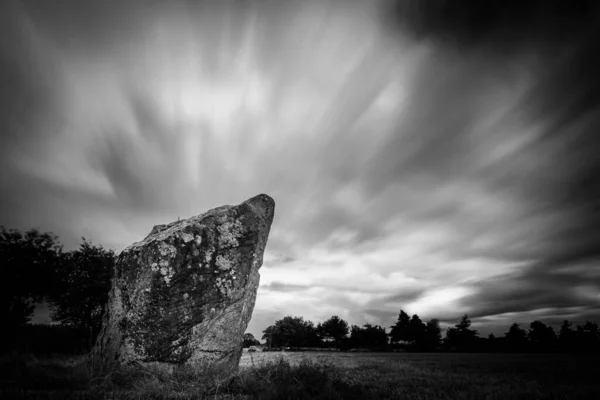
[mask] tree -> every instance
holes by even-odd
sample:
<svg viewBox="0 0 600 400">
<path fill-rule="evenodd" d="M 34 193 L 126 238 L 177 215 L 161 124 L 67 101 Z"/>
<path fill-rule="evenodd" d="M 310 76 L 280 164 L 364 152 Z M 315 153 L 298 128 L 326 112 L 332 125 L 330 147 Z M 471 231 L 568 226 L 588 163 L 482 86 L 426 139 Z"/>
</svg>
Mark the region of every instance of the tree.
<svg viewBox="0 0 600 400">
<path fill-rule="evenodd" d="M 417 346 L 421 345 L 425 342 L 426 338 L 426 326 L 417 314 L 414 314 L 411 318 L 408 328 L 409 335 L 408 335 L 410 343 Z"/>
<path fill-rule="evenodd" d="M 53 320 L 58 321 L 67 326 L 86 330 L 88 332 L 90 345 L 94 340 L 100 329 L 105 308 L 108 298 L 115 261 L 114 251 L 105 249 L 101 246 L 96 246 L 82 238 L 83 242 L 77 250 L 66 253 L 61 267 L 58 273 L 56 293 L 51 295 L 50 304 Z"/>
<path fill-rule="evenodd" d="M 257 340 L 252 333 L 245 333 L 243 339 L 243 347 L 246 348 L 253 346 L 260 345 L 260 341 Z"/>
<path fill-rule="evenodd" d="M 448 347 L 465 351 L 472 349 L 476 342 L 478 337 L 478 331 L 471 329 L 470 330 L 471 322 L 466 313 L 455 327 L 449 328 L 446 332 L 446 337 L 445 342 Z"/>
<path fill-rule="evenodd" d="M 320 337 L 328 341 L 332 341 L 337 345 L 335 346 L 339 348 L 344 338 L 346 338 L 349 332 L 349 327 L 347 322 L 337 316 L 333 316 L 321 324 L 320 322 L 317 327 L 317 331 Z"/>
<path fill-rule="evenodd" d="M 357 348 L 384 349 L 388 344 L 388 336 L 384 328 L 378 325 L 365 324 L 362 328 L 352 324 L 350 338 L 350 343 L 352 347 Z"/>
<path fill-rule="evenodd" d="M 577 349 L 581 351 L 593 351 L 600 350 L 600 328 L 597 323 L 591 321 L 587 321 L 583 326 L 578 325 L 576 330 L 577 344 Z"/>
<path fill-rule="evenodd" d="M 400 342 L 410 342 L 410 335 L 409 328 L 410 318 L 408 314 L 402 310 L 400 311 L 397 322 L 392 326 L 389 334 L 391 343 L 396 344 Z"/>
<path fill-rule="evenodd" d="M 575 333 L 572 328 L 572 324 L 568 320 L 564 320 L 559 330 L 558 339 L 558 343 L 561 351 L 570 351 L 574 349 L 574 335 Z"/>
<path fill-rule="evenodd" d="M 425 349 L 430 351 L 438 349 L 441 342 L 441 329 L 439 324 L 439 320 L 434 318 L 428 321 L 426 325 L 425 332 L 425 341 L 424 345 Z"/>
<path fill-rule="evenodd" d="M 286 316 L 264 330 L 262 339 L 267 340 L 267 347 L 307 347 L 320 346 L 321 343 L 317 333 L 317 330 L 312 321 L 306 321 L 301 317 L 296 317 Z"/>
<path fill-rule="evenodd" d="M 527 334 L 525 330 L 521 328 L 518 323 L 513 323 L 510 327 L 508 332 L 505 333 L 505 337 L 508 344 L 510 350 L 515 351 L 522 351 L 526 349 L 527 343 Z"/>
<path fill-rule="evenodd" d="M 530 328 L 528 334 L 528 338 L 533 350 L 538 351 L 553 351 L 555 347 L 556 343 L 556 335 L 552 327 L 546 325 L 542 322 L 537 320 L 530 323 Z"/>
<path fill-rule="evenodd" d="M 22 233 L 17 230 L 7 230 L 2 225 L 0 235 L 0 260 L 2 260 L 2 279 L 0 279 L 0 320 L 7 326 L 16 326 L 28 322 L 32 317 L 35 307 L 35 303 L 40 302 L 50 290 L 52 286 L 53 271 L 57 268 L 61 260 L 62 248 L 58 238 L 51 233 L 41 233 L 34 229 Z"/>
</svg>

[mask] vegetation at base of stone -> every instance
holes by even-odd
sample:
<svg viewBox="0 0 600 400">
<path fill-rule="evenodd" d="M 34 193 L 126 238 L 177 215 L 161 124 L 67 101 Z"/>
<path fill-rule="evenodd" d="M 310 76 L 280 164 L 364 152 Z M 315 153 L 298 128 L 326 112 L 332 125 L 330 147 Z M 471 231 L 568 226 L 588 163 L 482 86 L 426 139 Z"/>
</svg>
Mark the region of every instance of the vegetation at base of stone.
<svg viewBox="0 0 600 400">
<path fill-rule="evenodd" d="M 43 342 L 52 347 L 52 339 L 35 342 L 21 332 L 31 332 L 24 324 L 31 320 L 36 303 L 44 301 L 51 307 L 53 320 L 73 329 L 79 335 L 85 331 L 88 349 L 98 333 L 108 295 L 115 259 L 114 252 L 92 243 L 83 238 L 83 242 L 77 250 L 65 252 L 57 237 L 51 233 L 42 233 L 34 229 L 24 232 L 0 227 L 0 259 L 2 263 L 3 278 L 0 282 L 0 318 L 5 328 L 1 330 L 0 346 L 1 353 L 17 347 L 35 346 L 38 350 Z"/>
<path fill-rule="evenodd" d="M 102 320 L 110 289 L 110 284 L 116 257 L 114 251 L 105 249 L 101 246 L 94 245 L 83 238 L 83 242 L 77 250 L 69 252 L 63 254 L 62 261 L 53 281 L 55 290 L 49 294 L 48 298 L 52 311 L 52 319 L 70 327 L 87 331 L 89 344 L 91 346 L 101 328 Z"/>
<path fill-rule="evenodd" d="M 32 357 L 24 358 L 12 376 L 5 377 L 0 385 L 0 397 L 4 398 L 155 399 L 191 399 L 203 398 L 226 399 L 495 399 L 600 399 L 600 388 L 597 384 L 600 368 L 596 358 L 590 355 L 544 354 L 516 354 L 491 356 L 482 354 L 401 354 L 335 353 L 327 357 L 311 354 L 285 359 L 278 354 L 271 353 L 270 358 L 263 363 L 254 362 L 250 355 L 244 355 L 248 364 L 231 375 L 209 364 L 177 367 L 170 373 L 154 366 L 122 368 L 109 374 L 94 376 L 90 374 L 85 357 L 44 359 Z"/>
<path fill-rule="evenodd" d="M 30 320 L 35 308 L 35 303 L 41 301 L 48 293 L 54 270 L 60 265 L 62 254 L 62 248 L 57 237 L 50 233 L 42 233 L 34 229 L 24 232 L 0 226 L 0 259 L 2 263 L 2 279 L 0 279 L 0 320 L 7 326 L 17 326 Z"/>
<path fill-rule="evenodd" d="M 38 324 L 26 324 L 18 327 L 17 330 L 19 340 L 11 350 L 15 352 L 41 357 L 55 355 L 78 355 L 87 354 L 91 349 L 89 341 L 89 333 L 86 329 L 76 328 L 55 324 L 56 325 Z"/>
</svg>

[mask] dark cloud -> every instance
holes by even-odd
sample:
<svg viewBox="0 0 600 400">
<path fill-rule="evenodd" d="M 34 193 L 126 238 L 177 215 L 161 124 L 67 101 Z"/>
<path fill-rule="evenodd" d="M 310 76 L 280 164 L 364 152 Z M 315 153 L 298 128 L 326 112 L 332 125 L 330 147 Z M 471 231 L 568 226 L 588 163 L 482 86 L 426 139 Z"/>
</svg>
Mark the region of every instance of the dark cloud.
<svg viewBox="0 0 600 400">
<path fill-rule="evenodd" d="M 415 301 L 425 293 L 425 290 L 412 288 L 402 291 L 403 292 L 384 296 L 379 300 L 383 303 L 395 303 L 406 304 Z"/>
<path fill-rule="evenodd" d="M 388 24 L 420 39 L 432 38 L 448 45 L 453 45 L 460 48 L 479 48 L 483 44 L 489 49 L 495 51 L 513 51 L 517 48 L 524 47 L 544 41 L 560 42 L 575 37 L 585 31 L 597 21 L 600 8 L 597 2 L 590 0 L 565 1 L 559 0 L 529 0 L 518 2 L 492 0 L 484 3 L 476 0 L 468 0 L 457 2 L 438 0 L 401 0 L 388 3 L 392 10 L 384 19 Z"/>
</svg>

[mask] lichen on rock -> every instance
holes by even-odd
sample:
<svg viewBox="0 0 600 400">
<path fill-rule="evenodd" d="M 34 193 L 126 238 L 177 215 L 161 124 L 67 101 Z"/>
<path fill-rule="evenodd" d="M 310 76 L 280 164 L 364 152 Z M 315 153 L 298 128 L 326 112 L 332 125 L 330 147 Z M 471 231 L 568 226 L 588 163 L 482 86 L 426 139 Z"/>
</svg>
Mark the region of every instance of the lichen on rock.
<svg viewBox="0 0 600 400">
<path fill-rule="evenodd" d="M 192 363 L 209 360 L 224 363 L 233 368 L 239 363 L 243 336 L 253 310 L 259 279 L 259 270 L 274 214 L 274 201 L 266 195 L 259 195 L 236 206 L 222 206 L 195 217 L 161 225 L 156 225 L 145 239 L 135 243 L 121 252 L 118 258 L 102 329 L 93 350 L 93 355 L 107 366 L 133 362 L 154 362 L 170 364 Z"/>
<path fill-rule="evenodd" d="M 232 221 L 226 220 L 222 224 L 218 226 L 219 238 L 219 244 L 221 248 L 228 247 L 234 247 L 239 245 L 238 240 L 243 234 L 243 227 L 242 222 L 236 219 Z"/>
</svg>

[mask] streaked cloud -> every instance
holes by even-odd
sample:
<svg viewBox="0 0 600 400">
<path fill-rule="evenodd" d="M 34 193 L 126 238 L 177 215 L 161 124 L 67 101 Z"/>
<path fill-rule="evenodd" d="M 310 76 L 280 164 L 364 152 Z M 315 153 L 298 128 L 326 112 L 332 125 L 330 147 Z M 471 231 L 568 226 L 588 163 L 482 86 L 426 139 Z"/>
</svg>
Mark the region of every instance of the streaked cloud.
<svg viewBox="0 0 600 400">
<path fill-rule="evenodd" d="M 575 45 L 575 35 L 555 45 L 566 56 L 554 59 L 547 56 L 544 36 L 496 54 L 493 39 L 457 47 L 437 38 L 427 26 L 418 36 L 405 29 L 394 29 L 382 14 L 384 2 L 235 2 L 101 3 L 89 8 L 66 2 L 27 2 L 4 4 L 3 28 L 7 45 L 0 52 L 2 95 L 0 154 L 1 223 L 14 228 L 52 230 L 72 249 L 82 236 L 119 251 L 147 234 L 153 225 L 191 216 L 218 205 L 238 203 L 258 193 L 269 193 L 278 204 L 265 259 L 255 311 L 249 330 L 257 334 L 275 319 L 290 314 L 318 321 L 337 313 L 354 324 L 392 324 L 400 308 L 425 318 L 439 317 L 447 322 L 469 312 L 476 324 L 498 324 L 534 315 L 554 321 L 568 314 L 573 320 L 598 316 L 598 218 L 594 127 L 599 120 L 592 103 L 600 86 L 592 79 L 595 63 L 585 63 L 592 44 Z M 595 84 L 584 86 L 584 78 L 572 77 L 570 65 Z"/>
</svg>

